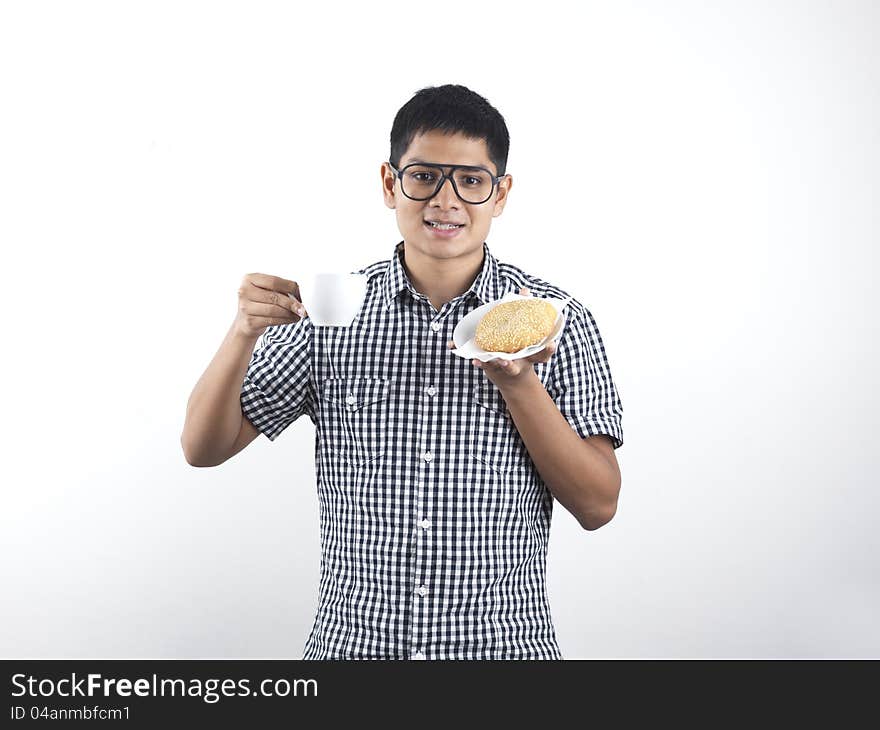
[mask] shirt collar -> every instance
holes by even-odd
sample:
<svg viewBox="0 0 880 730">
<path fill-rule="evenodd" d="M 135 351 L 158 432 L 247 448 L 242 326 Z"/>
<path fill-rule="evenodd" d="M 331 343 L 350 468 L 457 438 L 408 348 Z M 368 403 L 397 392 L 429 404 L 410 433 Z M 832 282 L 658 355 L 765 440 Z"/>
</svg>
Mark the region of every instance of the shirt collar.
<svg viewBox="0 0 880 730">
<path fill-rule="evenodd" d="M 499 299 L 502 293 L 498 262 L 490 252 L 487 244 L 483 241 L 484 260 L 480 270 L 468 290 L 462 294 L 462 298 L 466 298 L 469 294 L 473 294 L 485 303 Z M 394 254 L 389 262 L 386 273 L 384 290 L 385 308 L 388 309 L 401 291 L 407 289 L 414 295 L 418 294 L 410 281 L 402 262 L 402 256 L 405 242 L 401 241 L 395 245 Z"/>
</svg>

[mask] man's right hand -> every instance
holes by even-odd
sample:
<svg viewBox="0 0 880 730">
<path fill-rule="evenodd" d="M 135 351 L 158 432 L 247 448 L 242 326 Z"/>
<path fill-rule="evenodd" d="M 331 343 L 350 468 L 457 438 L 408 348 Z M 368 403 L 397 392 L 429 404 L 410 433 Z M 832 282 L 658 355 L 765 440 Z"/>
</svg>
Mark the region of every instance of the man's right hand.
<svg viewBox="0 0 880 730">
<path fill-rule="evenodd" d="M 261 336 L 269 326 L 295 323 L 308 315 L 300 301 L 299 287 L 296 282 L 265 274 L 253 273 L 245 276 L 238 291 L 239 302 L 237 315 L 234 324 L 235 331 L 243 336 L 255 339 Z"/>
</svg>

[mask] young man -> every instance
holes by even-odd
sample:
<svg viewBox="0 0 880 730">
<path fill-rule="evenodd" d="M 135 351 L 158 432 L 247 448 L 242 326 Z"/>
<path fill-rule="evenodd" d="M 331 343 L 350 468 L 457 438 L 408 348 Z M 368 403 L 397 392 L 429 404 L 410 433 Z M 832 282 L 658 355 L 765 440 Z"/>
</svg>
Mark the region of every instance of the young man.
<svg viewBox="0 0 880 730">
<path fill-rule="evenodd" d="M 568 304 L 566 328 L 558 343 L 527 359 L 482 363 L 463 359 L 450 352 L 452 331 L 465 314 L 512 291 L 542 297 L 568 297 L 561 289 L 494 258 L 485 243 L 492 219 L 503 212 L 513 181 L 505 171 L 509 142 L 505 120 L 484 98 L 460 85 L 424 88 L 400 109 L 392 127 L 390 160 L 380 166 L 384 204 L 395 210 L 402 239 L 389 259 L 363 268 L 369 282 L 363 307 L 350 327 L 313 327 L 300 302 L 296 282 L 259 274 L 248 275 L 239 291 L 240 312 L 226 339 L 190 398 L 182 441 L 189 464 L 218 465 L 263 433 L 272 440 L 304 413 L 316 426 L 316 460 L 322 553 L 319 606 L 303 659 L 561 659 L 546 593 L 545 570 L 553 497 L 589 531 L 602 526 L 614 516 L 621 480 L 614 450 L 622 444 L 622 408 L 593 316 L 577 299 Z"/>
</svg>

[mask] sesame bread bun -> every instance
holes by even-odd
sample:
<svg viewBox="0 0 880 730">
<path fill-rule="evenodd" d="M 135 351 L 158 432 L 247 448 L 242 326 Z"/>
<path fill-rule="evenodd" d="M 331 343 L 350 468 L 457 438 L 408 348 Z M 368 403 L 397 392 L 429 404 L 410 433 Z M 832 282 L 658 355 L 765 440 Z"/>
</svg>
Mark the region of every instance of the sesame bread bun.
<svg viewBox="0 0 880 730">
<path fill-rule="evenodd" d="M 474 341 L 477 346 L 487 351 L 514 353 L 526 347 L 536 344 L 547 337 L 552 331 L 558 315 L 557 311 L 553 305 L 539 297 L 509 301 L 496 305 L 483 316 L 477 327 Z"/>
</svg>

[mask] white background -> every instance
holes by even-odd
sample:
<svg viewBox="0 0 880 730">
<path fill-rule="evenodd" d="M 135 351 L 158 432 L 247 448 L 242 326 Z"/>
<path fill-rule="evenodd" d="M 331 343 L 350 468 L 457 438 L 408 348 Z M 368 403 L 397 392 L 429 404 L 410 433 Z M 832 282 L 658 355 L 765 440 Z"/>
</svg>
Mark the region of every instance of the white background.
<svg viewBox="0 0 880 730">
<path fill-rule="evenodd" d="M 273 443 L 263 437 L 218 469 L 196 469 L 186 464 L 179 441 L 187 398 L 235 317 L 239 281 L 249 271 L 291 277 L 328 257 L 356 268 L 389 257 L 400 233 L 380 194 L 379 173 L 395 112 L 422 86 L 461 82 L 485 96 L 504 114 L 511 133 L 512 196 L 487 238 L 494 255 L 571 291 L 597 319 L 624 408 L 623 484 L 617 517 L 599 531 L 587 532 L 557 503 L 548 564 L 550 600 L 565 657 L 859 657 L 880 655 L 878 497 L 877 294 L 870 288 L 878 266 L 878 6 L 870 2 L 456 3 L 164 3 L 154 2 L 6 2 L 0 10 L 0 234 L 3 254 L 3 446 L 0 515 L 0 655 L 7 657 L 300 657 L 316 609 L 319 557 L 312 423 L 303 417 Z"/>
</svg>

